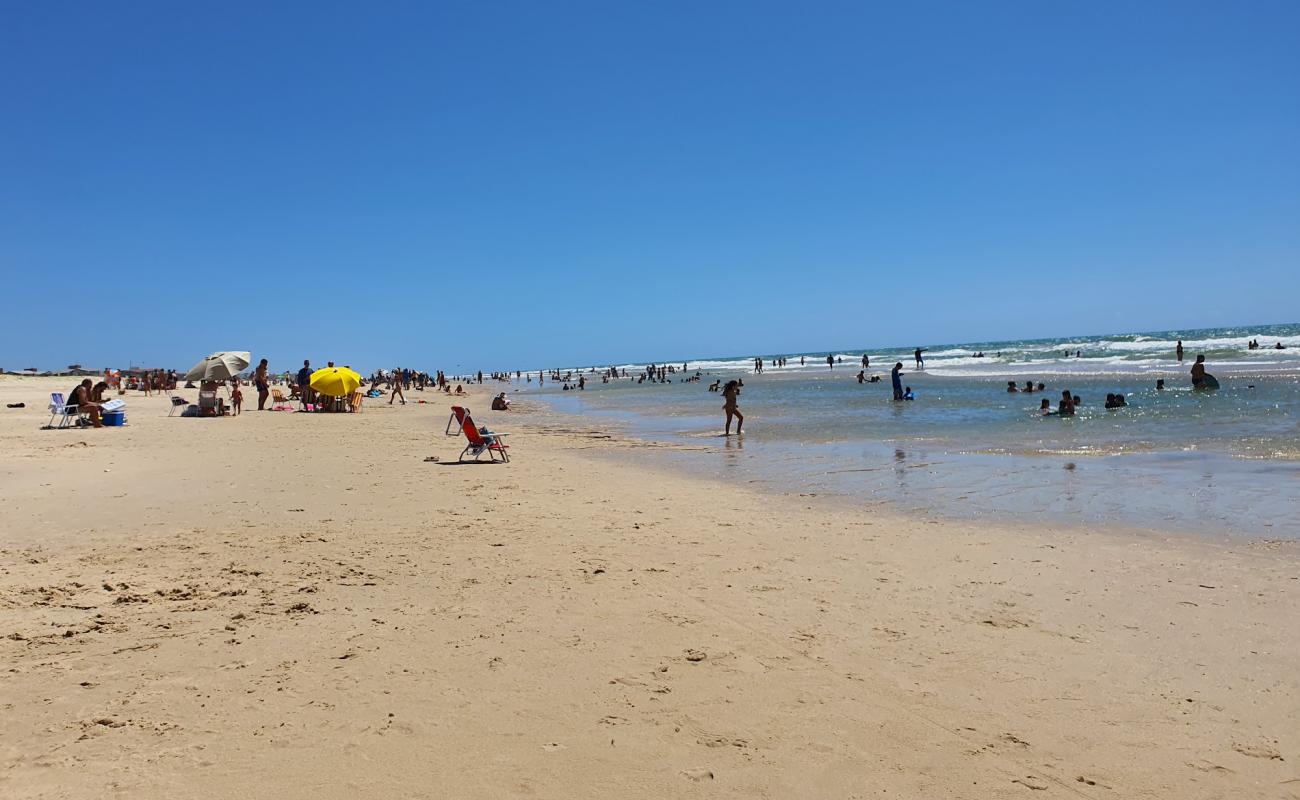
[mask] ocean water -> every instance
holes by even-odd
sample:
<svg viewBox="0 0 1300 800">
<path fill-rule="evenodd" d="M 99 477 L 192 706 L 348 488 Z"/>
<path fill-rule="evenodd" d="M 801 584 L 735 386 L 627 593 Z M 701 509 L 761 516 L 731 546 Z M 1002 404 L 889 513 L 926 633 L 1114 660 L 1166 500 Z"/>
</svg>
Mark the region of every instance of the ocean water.
<svg viewBox="0 0 1300 800">
<path fill-rule="evenodd" d="M 863 505 L 882 502 L 921 512 L 977 518 L 1015 517 L 1266 538 L 1300 538 L 1300 324 L 1024 341 L 979 342 L 929 347 L 924 370 L 914 370 L 911 348 L 851 349 L 836 354 L 844 361 L 828 369 L 824 352 L 811 354 L 765 354 L 765 363 L 784 355 L 790 366 L 752 374 L 753 357 L 688 360 L 689 372 L 671 374 L 672 383 L 603 382 L 583 367 L 588 383 L 583 392 L 517 382 L 514 388 L 545 399 L 562 411 L 601 418 L 637 437 L 694 446 L 665 456 L 677 466 L 748 483 L 766 491 L 824 495 Z M 743 378 L 740 406 L 746 417 L 744 437 L 722 438 L 721 396 L 706 391 L 710 381 Z M 1084 400 L 1076 418 L 1043 417 L 1036 412 L 1042 398 L 1056 402 L 1065 388 Z M 1222 382 L 1216 392 L 1192 391 L 1189 372 L 1196 353 L 1206 354 L 1208 370 Z M 917 393 L 915 402 L 893 403 L 887 369 L 902 360 L 905 382 Z M 881 382 L 859 384 L 856 379 L 864 351 Z M 1043 382 L 1046 391 L 1007 393 L 1008 380 Z M 1128 407 L 1105 410 L 1106 393 L 1124 393 Z M 1184 363 L 1173 357 L 1177 339 L 1185 345 Z M 698 370 L 706 375 L 699 383 L 681 381 Z M 1164 392 L 1154 388 L 1158 377 L 1167 381 Z M 1250 339 L 1259 339 L 1260 350 L 1246 348 Z M 644 367 L 626 366 L 633 377 Z"/>
</svg>

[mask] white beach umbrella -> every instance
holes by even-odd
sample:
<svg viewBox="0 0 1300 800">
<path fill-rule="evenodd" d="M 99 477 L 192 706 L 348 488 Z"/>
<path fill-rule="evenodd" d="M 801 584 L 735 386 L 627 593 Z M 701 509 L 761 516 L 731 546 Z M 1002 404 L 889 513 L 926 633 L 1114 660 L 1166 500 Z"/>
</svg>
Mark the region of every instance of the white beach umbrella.
<svg viewBox="0 0 1300 800">
<path fill-rule="evenodd" d="M 222 381 L 227 380 L 245 370 L 251 362 L 251 353 L 247 351 L 223 351 L 214 353 L 203 359 L 192 367 L 183 378 L 187 381 Z"/>
</svg>

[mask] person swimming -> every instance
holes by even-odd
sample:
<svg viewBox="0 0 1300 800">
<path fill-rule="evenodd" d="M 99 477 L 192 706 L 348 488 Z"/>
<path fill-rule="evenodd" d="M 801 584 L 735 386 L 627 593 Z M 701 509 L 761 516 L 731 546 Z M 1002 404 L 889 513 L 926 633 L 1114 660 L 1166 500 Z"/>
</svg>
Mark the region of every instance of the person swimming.
<svg viewBox="0 0 1300 800">
<path fill-rule="evenodd" d="M 1048 415 L 1053 413 L 1051 407 L 1051 401 L 1047 398 L 1042 398 L 1039 407 L 1039 413 L 1042 415 Z"/>
<path fill-rule="evenodd" d="M 1205 385 L 1206 370 L 1204 365 L 1205 359 L 1204 354 L 1198 354 L 1194 364 L 1190 371 L 1193 388 L 1200 388 Z"/>
<path fill-rule="evenodd" d="M 1073 396 L 1069 390 L 1063 390 L 1061 399 L 1058 404 L 1057 414 L 1064 416 L 1073 416 L 1075 412 L 1075 406 Z"/>
<path fill-rule="evenodd" d="M 910 386 L 906 386 L 904 391 L 903 400 L 907 401 L 911 401 L 915 400 L 915 396 Z"/>
<path fill-rule="evenodd" d="M 1164 391 L 1165 387 L 1165 383 L 1164 379 L 1157 379 L 1156 386 L 1156 391 Z"/>
<path fill-rule="evenodd" d="M 1015 381 L 1008 381 L 1006 391 L 1009 393 L 1017 393 L 1020 391 Z M 1026 391 L 1032 391 L 1030 389 Z"/>
</svg>

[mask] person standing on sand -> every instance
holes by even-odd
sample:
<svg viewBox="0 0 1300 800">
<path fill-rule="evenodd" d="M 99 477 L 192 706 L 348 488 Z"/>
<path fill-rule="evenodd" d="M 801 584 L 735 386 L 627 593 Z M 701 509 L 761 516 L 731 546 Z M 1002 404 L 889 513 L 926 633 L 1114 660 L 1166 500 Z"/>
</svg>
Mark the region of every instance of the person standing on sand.
<svg viewBox="0 0 1300 800">
<path fill-rule="evenodd" d="M 737 420 L 736 434 L 741 435 L 744 418 L 738 407 L 738 396 L 740 392 L 740 385 L 738 381 L 730 380 L 722 390 L 724 401 L 723 407 L 726 417 L 725 435 L 729 436 L 733 417 Z"/>
<path fill-rule="evenodd" d="M 306 412 L 308 404 L 312 402 L 311 394 L 310 381 L 312 371 L 310 367 L 310 361 L 305 359 L 303 363 L 303 367 L 297 372 L 297 386 L 301 409 Z"/>
<path fill-rule="evenodd" d="M 269 395 L 268 359 L 262 358 L 254 374 L 254 380 L 258 395 L 258 410 L 266 410 L 265 405 Z"/>
<path fill-rule="evenodd" d="M 903 364 L 897 361 L 891 371 L 891 377 L 893 396 L 893 401 L 903 401 L 903 388 L 901 382 L 901 371 Z"/>
</svg>

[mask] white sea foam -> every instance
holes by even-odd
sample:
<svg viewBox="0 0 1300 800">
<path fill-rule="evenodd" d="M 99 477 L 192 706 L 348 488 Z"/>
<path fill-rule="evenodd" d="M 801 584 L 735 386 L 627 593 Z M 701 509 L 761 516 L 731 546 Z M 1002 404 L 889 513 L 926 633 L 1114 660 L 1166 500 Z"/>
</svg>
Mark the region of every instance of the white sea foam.
<svg viewBox="0 0 1300 800">
<path fill-rule="evenodd" d="M 1171 374 L 1186 371 L 1197 353 L 1207 353 L 1213 369 L 1270 372 L 1300 370 L 1300 336 L 1295 325 L 1287 325 L 1257 332 L 1249 329 L 1227 329 L 1211 331 L 1192 331 L 1182 340 L 1186 361 L 1180 364 L 1174 356 L 1178 340 L 1176 334 L 1154 335 L 1106 336 L 1052 340 L 988 342 L 969 345 L 940 345 L 923 352 L 927 373 L 972 377 L 1029 374 Z M 865 349 L 831 353 L 839 360 L 835 367 L 857 370 L 863 351 L 872 358 L 872 372 L 886 371 L 896 360 L 912 368 L 913 348 Z M 800 354 L 783 354 L 788 363 L 784 368 L 772 364 L 781 354 L 762 355 L 767 374 L 808 373 L 826 370 L 826 351 L 802 354 L 805 364 L 799 365 Z M 753 370 L 754 356 L 687 360 L 688 372 L 745 373 Z M 617 364 L 618 369 L 634 376 L 644 371 L 645 363 Z M 1258 350 L 1248 350 L 1250 340 L 1260 341 Z M 570 368 L 576 373 L 586 373 L 591 366 Z M 681 361 L 664 362 L 680 369 Z M 1273 349 L 1278 341 L 1286 347 L 1282 350 Z M 608 365 L 596 365 L 598 373 Z M 976 359 L 975 354 L 982 351 L 984 356 Z"/>
</svg>

